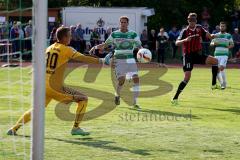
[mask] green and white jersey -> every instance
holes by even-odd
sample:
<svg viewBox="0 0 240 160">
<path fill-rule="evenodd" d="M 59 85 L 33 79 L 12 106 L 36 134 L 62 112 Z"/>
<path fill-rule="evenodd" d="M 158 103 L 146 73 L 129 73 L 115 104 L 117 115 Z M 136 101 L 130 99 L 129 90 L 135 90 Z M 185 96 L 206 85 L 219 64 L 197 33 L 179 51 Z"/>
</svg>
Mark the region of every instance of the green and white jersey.
<svg viewBox="0 0 240 160">
<path fill-rule="evenodd" d="M 105 42 L 108 45 L 113 45 L 115 49 L 115 51 L 114 56 L 118 59 L 124 59 L 133 58 L 133 52 L 134 48 L 138 48 L 141 47 L 141 42 L 139 37 L 136 32 L 132 31 L 122 32 L 119 30 L 113 32 L 112 33 Z"/>
<path fill-rule="evenodd" d="M 215 34 L 215 38 L 212 41 L 212 43 L 216 43 L 217 44 L 215 50 L 214 55 L 217 56 L 228 56 L 229 54 L 229 50 L 228 46 L 233 45 L 233 40 L 231 34 L 227 33 L 222 33 L 220 32 Z"/>
</svg>

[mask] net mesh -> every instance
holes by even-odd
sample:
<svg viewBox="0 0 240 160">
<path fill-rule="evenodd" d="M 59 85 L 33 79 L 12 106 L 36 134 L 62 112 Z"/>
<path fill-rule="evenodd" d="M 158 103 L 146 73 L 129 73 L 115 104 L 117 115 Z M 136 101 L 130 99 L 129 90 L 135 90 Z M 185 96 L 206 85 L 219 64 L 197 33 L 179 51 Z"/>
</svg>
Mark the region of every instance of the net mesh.
<svg viewBox="0 0 240 160">
<path fill-rule="evenodd" d="M 32 87 L 32 76 L 28 73 L 31 69 L 31 57 L 32 52 L 31 43 L 31 30 L 32 26 L 31 25 L 32 1 L 16 0 L 0 0 L 0 65 L 1 63 L 0 74 L 1 91 L 0 100 L 1 100 L 0 107 L 0 159 L 6 160 L 17 159 L 30 159 L 30 125 L 23 126 L 19 131 L 18 136 L 7 136 L 7 131 L 15 124 L 19 117 L 21 115 L 28 109 L 31 103 Z"/>
</svg>

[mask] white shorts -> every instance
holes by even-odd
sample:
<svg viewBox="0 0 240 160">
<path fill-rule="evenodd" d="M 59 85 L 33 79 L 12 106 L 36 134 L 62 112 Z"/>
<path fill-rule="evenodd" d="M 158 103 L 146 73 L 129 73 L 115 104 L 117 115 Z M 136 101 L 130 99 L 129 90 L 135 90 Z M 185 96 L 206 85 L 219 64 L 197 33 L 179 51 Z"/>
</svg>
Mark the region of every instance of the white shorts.
<svg viewBox="0 0 240 160">
<path fill-rule="evenodd" d="M 221 66 L 226 67 L 227 62 L 228 58 L 228 56 L 216 56 L 214 57 L 218 59 L 218 66 L 220 67 Z"/>
<path fill-rule="evenodd" d="M 135 59 L 133 58 L 129 59 L 116 59 L 115 62 L 115 72 L 117 80 L 118 78 L 123 76 L 127 78 L 128 79 L 130 79 L 133 75 L 137 75 L 138 73 L 137 65 Z"/>
</svg>

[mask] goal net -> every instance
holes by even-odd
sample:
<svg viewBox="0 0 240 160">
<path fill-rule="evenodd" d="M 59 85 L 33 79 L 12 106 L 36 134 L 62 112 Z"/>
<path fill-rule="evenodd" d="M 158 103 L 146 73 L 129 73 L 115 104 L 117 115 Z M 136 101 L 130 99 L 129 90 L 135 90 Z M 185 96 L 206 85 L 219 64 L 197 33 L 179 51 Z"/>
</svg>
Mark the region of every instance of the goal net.
<svg viewBox="0 0 240 160">
<path fill-rule="evenodd" d="M 45 83 L 45 59 L 43 54 L 47 44 L 47 39 L 46 35 L 47 31 L 47 0 L 35 0 L 31 1 L 27 0 L 0 0 L 0 71 L 0 81 L 1 85 L 0 104 L 0 159 L 6 160 L 17 159 L 43 159 L 44 133 L 44 119 Z M 7 135 L 7 131 L 12 127 L 23 113 L 31 107 L 33 108 L 32 117 L 32 123 L 23 125 L 16 136 L 11 136 Z"/>
</svg>

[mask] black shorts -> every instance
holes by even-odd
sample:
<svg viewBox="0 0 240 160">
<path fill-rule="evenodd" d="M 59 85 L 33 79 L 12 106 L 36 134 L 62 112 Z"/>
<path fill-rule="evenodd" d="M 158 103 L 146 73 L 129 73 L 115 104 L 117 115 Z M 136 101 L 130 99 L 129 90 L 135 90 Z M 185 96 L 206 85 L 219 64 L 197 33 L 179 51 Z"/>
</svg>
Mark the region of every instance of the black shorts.
<svg viewBox="0 0 240 160">
<path fill-rule="evenodd" d="M 194 64 L 205 64 L 206 62 L 206 60 L 208 56 L 206 55 L 201 54 L 197 52 L 192 52 L 192 53 L 184 55 L 183 58 L 183 68 L 184 72 L 188 71 L 192 71 Z"/>
</svg>

